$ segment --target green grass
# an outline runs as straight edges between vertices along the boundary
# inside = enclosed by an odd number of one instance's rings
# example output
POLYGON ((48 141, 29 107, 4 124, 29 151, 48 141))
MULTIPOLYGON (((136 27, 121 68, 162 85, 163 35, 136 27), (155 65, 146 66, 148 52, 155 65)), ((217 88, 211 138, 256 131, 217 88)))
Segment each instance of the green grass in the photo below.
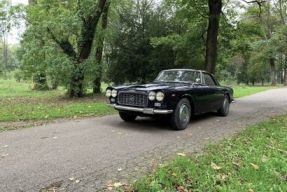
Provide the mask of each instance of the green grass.
POLYGON ((64 90, 62 89, 54 91, 38 91, 32 90, 33 86, 32 83, 26 82, 17 82, 14 80, 4 80, 0 79, 0 98, 3 97, 15 97, 19 96, 28 97, 33 97, 59 96, 64 94, 64 90))
POLYGON ((65 97, 65 90, 62 88, 58 90, 52 91, 38 91, 32 90, 32 84, 28 82, 23 82, 19 83, 14 80, 0 80, 0 122, 28 121, 33 120, 47 120, 61 118, 72 118, 76 117, 97 116, 112 114, 114 110, 110 107, 106 105, 106 100, 103 95, 91 96, 81 99, 69 99, 65 97))
POLYGON ((248 128, 232 139, 222 141, 221 143, 208 147, 201 155, 189 157, 178 157, 168 164, 157 169, 154 173, 139 180, 133 186, 134 190, 140 192, 146 192, 144 191, 155 192, 161 191, 168 192, 185 191, 202 192, 207 191, 212 192, 223 191, 227 192, 232 191, 239 191, 254 192, 259 191, 263 192, 268 191, 275 191, 282 192, 287 190, 287 116, 282 116, 271 120, 248 128))
POLYGON ((247 96, 260 92, 275 88, 276 87, 266 86, 235 86, 233 87, 234 91, 234 97, 237 98, 245 96, 247 96))

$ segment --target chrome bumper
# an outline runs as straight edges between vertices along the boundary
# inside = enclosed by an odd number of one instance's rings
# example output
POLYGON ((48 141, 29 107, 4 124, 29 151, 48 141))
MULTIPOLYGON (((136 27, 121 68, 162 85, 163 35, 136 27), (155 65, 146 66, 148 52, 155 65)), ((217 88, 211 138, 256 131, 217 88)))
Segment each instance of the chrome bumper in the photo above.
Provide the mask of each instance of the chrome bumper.
POLYGON ((141 108, 125 106, 116 105, 112 105, 116 110, 120 110, 129 111, 138 112, 146 114, 151 114, 149 115, 156 114, 160 114, 164 115, 165 114, 169 114, 173 113, 173 110, 165 110, 161 109, 145 108, 141 108))

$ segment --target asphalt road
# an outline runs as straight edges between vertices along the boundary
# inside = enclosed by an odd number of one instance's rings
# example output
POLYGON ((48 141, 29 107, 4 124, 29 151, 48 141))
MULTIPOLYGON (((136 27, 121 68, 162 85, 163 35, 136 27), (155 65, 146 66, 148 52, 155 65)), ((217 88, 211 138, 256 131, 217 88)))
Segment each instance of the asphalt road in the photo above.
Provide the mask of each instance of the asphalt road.
POLYGON ((169 129, 167 123, 157 122, 150 119, 139 119, 133 123, 123 123, 117 115, 103 117, 53 123, 43 126, 0 133, 0 192, 33 191, 38 191, 43 188, 55 185, 62 191, 94 191, 105 190, 108 183, 135 179, 148 169, 155 167, 160 162, 174 156, 177 152, 192 153, 198 151, 208 143, 214 143, 224 138, 229 137, 247 126, 269 118, 270 117, 287 113, 287 89, 275 89, 239 99, 231 105, 231 110, 228 117, 220 117, 210 114, 199 117, 192 121, 186 130, 177 132, 169 129))

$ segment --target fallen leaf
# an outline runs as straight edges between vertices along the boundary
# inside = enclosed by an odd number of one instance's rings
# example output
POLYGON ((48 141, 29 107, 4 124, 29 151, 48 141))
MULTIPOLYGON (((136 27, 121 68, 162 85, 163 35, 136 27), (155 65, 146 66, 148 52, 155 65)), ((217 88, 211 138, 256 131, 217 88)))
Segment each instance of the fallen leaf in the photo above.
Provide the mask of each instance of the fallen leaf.
POLYGON ((121 171, 122 171, 122 168, 119 168, 116 170, 121 171))
POLYGON ((76 180, 75 183, 79 183, 80 181, 81 180, 76 180))
POLYGON ((181 186, 180 185, 177 189, 178 192, 188 192, 188 191, 185 187, 181 186))
POLYGON ((172 176, 177 177, 177 174, 176 173, 172 173, 172 176))
POLYGON ((114 189, 110 186, 106 188, 110 191, 111 191, 114 189))
POLYGON ((8 146, 9 145, 4 145, 3 148, 7 148, 8 146))
POLYGON ((75 179, 76 178, 72 177, 68 179, 71 181, 74 181, 75 179))
POLYGON ((251 163, 249 164, 256 170, 260 169, 259 168, 259 166, 255 164, 251 163))
POLYGON ((124 185, 120 182, 117 182, 112 185, 116 188, 123 186, 124 185))
POLYGON ((216 176, 218 180, 222 181, 222 182, 226 181, 226 180, 228 176, 224 174, 220 174, 216 176))
POLYGON ((6 157, 10 154, 2 154, 1 157, 2 158, 6 157))
POLYGON ((261 159, 262 162, 264 162, 268 161, 268 157, 264 155, 263 155, 261 159))
POLYGON ((254 192, 254 190, 253 189, 249 189, 248 192, 254 192))
POLYGON ((220 170, 221 168, 221 167, 212 162, 211 163, 211 167, 215 170, 220 170))
POLYGON ((240 167, 240 164, 235 162, 232 162, 232 164, 238 166, 236 167, 240 167))
POLYGON ((182 156, 185 157, 187 155, 184 153, 177 153, 178 156, 182 156))

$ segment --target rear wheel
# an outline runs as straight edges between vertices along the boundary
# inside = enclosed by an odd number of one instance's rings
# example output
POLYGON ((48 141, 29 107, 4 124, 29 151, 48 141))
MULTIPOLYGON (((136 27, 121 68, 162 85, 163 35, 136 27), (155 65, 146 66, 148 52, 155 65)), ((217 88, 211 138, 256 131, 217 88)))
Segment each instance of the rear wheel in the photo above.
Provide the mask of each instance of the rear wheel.
POLYGON ((127 122, 130 122, 135 120, 137 116, 136 114, 129 112, 119 112, 119 117, 120 115, 121 119, 127 122))
POLYGON ((217 112, 219 114, 217 115, 223 116, 227 116, 229 112, 230 103, 228 95, 225 95, 224 98, 224 100, 221 107, 220 106, 220 110, 219 108, 217 112))
POLYGON ((179 101, 175 110, 171 117, 171 123, 172 127, 176 130, 184 130, 188 125, 190 121, 191 113, 191 106, 189 100, 185 98, 184 98, 179 101))

